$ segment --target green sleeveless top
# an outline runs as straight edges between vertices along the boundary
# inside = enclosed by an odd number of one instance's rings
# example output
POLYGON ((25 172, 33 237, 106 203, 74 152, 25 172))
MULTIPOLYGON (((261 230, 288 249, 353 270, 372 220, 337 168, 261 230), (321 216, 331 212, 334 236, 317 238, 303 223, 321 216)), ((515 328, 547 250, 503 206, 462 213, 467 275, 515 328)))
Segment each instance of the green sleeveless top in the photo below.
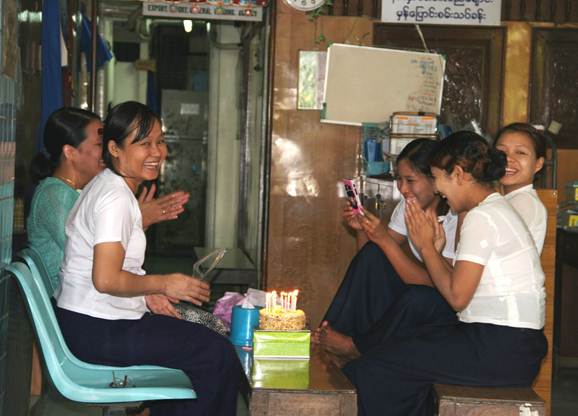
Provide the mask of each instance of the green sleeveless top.
POLYGON ((54 177, 48 177, 39 183, 33 196, 30 212, 27 221, 27 230, 29 245, 37 251, 42 257, 43 262, 50 274, 52 284, 52 288, 47 288, 50 296, 60 285, 59 273, 60 267, 64 255, 65 237, 65 226, 68 215, 79 196, 79 192, 70 187, 60 180, 54 177))

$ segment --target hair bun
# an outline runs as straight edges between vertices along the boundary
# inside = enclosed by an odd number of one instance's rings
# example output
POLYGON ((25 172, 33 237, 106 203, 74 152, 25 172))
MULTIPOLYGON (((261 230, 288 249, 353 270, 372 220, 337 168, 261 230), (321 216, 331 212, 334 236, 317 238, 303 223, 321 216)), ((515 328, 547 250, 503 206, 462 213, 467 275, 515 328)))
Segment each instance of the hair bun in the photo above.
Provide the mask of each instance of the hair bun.
POLYGON ((30 165, 30 171, 31 177, 34 183, 35 183, 47 177, 52 175, 56 166, 52 161, 47 151, 44 150, 35 155, 30 165))
POLYGON ((485 174, 487 181, 495 181, 503 177, 505 173, 505 169, 507 164, 506 154, 502 151, 498 150, 494 148, 489 148, 489 162, 486 167, 485 174))

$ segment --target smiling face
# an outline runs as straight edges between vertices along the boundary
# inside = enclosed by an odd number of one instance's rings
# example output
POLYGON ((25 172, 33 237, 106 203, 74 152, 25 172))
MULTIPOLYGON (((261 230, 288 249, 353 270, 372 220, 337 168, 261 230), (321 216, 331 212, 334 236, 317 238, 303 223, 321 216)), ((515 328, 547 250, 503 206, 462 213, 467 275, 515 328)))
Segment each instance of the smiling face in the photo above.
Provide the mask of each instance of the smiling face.
POLYGON ((537 158, 534 144, 531 138, 526 133, 513 131, 503 133, 497 141, 495 147, 507 154, 507 163, 506 172, 500 182, 504 187, 504 191, 508 193, 522 187, 533 183, 534 175, 542 168, 544 161, 543 157, 537 158))
POLYGON ((432 179, 413 168, 412 164, 408 160, 404 159, 397 162, 397 186, 400 192, 406 200, 416 200, 422 209, 426 208, 436 199, 435 190, 432 179))
POLYGON ((458 213, 463 211, 461 199, 460 201, 457 185, 457 180, 455 175, 447 173, 445 170, 432 166, 431 169, 434 180, 435 188, 441 197, 445 198, 452 211, 458 213))
POLYGON ((156 120, 148 135, 138 142, 132 143, 135 137, 138 129, 135 128, 126 138, 123 142, 122 146, 118 146, 112 141, 109 142, 109 150, 114 159, 113 163, 118 172, 121 174, 131 189, 135 192, 142 182, 156 179, 159 175, 162 164, 166 158, 168 153, 167 148, 161 128, 160 123, 156 120))
POLYGON ((102 122, 99 120, 94 120, 85 127, 86 138, 78 147, 73 150, 72 162, 75 172, 75 185, 80 189, 84 187, 88 182, 102 170, 104 166, 102 160, 102 122))

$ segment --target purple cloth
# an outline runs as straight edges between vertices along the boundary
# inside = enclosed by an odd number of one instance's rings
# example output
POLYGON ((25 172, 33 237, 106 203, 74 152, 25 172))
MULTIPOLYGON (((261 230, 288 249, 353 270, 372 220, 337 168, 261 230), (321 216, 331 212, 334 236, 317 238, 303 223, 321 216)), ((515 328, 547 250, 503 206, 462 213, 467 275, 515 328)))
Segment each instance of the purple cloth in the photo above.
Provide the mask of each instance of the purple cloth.
POLYGON ((244 299, 244 296, 238 293, 234 292, 226 292, 224 296, 217 300, 213 312, 213 314, 222 320, 225 324, 228 329, 230 329, 232 311, 233 307, 244 299))

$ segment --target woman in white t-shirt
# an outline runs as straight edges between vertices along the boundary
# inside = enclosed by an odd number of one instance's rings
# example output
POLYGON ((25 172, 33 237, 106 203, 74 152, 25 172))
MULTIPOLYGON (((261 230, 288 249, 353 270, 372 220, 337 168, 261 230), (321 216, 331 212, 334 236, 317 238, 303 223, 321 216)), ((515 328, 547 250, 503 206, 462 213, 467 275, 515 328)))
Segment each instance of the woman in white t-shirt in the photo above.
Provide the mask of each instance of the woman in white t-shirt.
POLYGON ((409 143, 402 151, 396 161, 397 186, 403 198, 395 207, 388 226, 384 226, 377 217, 367 212, 362 215, 353 213, 349 206, 345 209, 344 216, 350 228, 356 231, 359 251, 352 261, 338 291, 331 303, 320 327, 313 333, 312 340, 332 352, 344 356, 355 356, 375 346, 386 333, 384 326, 390 331, 396 330, 398 326, 416 325, 422 322, 444 322, 455 319, 455 313, 432 286, 432 282, 419 254, 408 236, 404 215, 407 201, 415 201, 422 208, 436 217, 443 217, 442 222, 447 238, 443 254, 450 265, 454 258, 456 233, 458 220, 457 216, 448 211, 448 205, 436 194, 428 160, 437 142, 427 139, 418 139, 409 143), (396 322, 392 323, 386 313, 394 306, 403 312, 396 313, 396 322))
POLYGON ((61 268, 61 287, 56 296, 57 303, 56 312, 64 337, 71 351, 86 362, 122 366, 148 364, 181 369, 188 375, 198 396, 197 400, 154 402, 150 405, 151 414, 182 415, 234 415, 241 367, 235 352, 228 339, 203 326, 163 314, 150 314, 145 299, 153 298, 157 309, 172 310, 171 304, 183 300, 198 305, 209 300, 210 289, 207 283, 183 274, 147 275, 142 268, 146 245, 141 213, 135 193, 142 182, 156 179, 168 152, 161 128, 160 119, 141 103, 126 102, 111 109, 105 122, 103 134, 103 159, 107 168, 88 183, 72 209, 66 224, 65 256, 61 268))
POLYGON ((533 237, 538 253, 541 253, 546 233, 547 217, 547 212, 533 187, 534 178, 543 167, 546 153, 545 139, 542 133, 531 125, 526 123, 513 123, 502 128, 498 133, 494 142, 494 147, 504 152, 507 157, 506 173, 500 180, 505 197, 524 221, 533 237))
POLYGON ((458 132, 440 142, 432 160, 432 171, 437 189, 447 200, 452 210, 458 213, 466 212, 461 230, 454 266, 449 266, 440 254, 444 241, 443 230, 432 215, 424 212, 417 204, 410 202, 405 214, 409 233, 424 262, 436 288, 458 313, 458 322, 445 325, 426 325, 392 337, 385 343, 345 365, 343 372, 356 385, 361 415, 433 415, 432 390, 433 383, 442 383, 479 386, 530 386, 539 370, 541 362, 547 350, 547 342, 543 333, 545 306, 544 276, 532 237, 522 220, 505 198, 494 190, 493 183, 505 174, 506 158, 503 152, 491 148, 483 138, 471 132, 458 132))

